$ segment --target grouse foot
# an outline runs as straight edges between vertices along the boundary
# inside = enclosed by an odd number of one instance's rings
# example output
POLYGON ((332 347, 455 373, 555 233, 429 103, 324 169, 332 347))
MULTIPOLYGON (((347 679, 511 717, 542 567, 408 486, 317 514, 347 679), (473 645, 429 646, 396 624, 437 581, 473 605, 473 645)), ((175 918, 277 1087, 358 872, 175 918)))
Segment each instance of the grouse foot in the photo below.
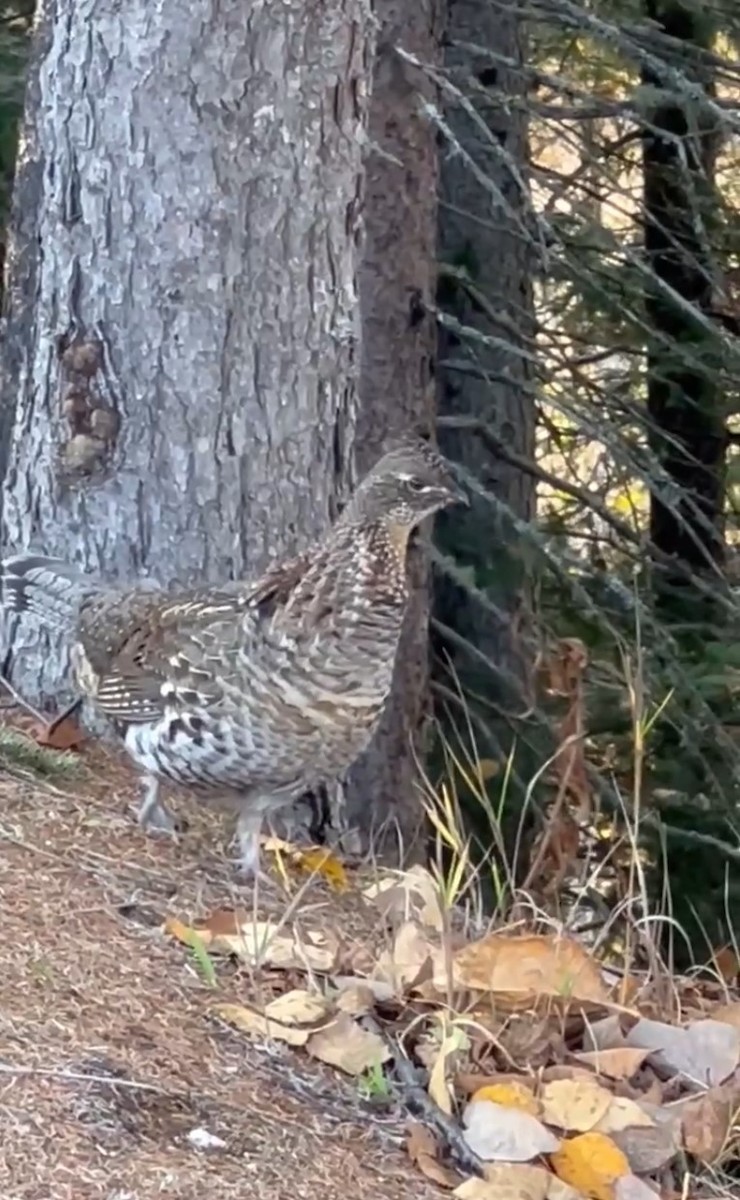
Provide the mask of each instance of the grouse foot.
POLYGON ((145 832, 152 834, 161 833, 173 836, 182 831, 182 824, 177 821, 169 811, 163 801, 159 799, 159 783, 156 778, 150 777, 147 782, 145 795, 137 815, 137 819, 140 826, 145 832))

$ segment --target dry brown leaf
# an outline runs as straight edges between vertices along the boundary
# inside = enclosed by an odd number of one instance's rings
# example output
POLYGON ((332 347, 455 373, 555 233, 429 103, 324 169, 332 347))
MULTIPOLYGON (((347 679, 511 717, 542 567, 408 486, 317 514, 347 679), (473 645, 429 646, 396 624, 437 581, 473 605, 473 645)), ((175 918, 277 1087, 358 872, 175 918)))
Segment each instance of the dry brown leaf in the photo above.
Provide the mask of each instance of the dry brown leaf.
POLYGON ((642 1175, 659 1171, 668 1166, 681 1148, 682 1136, 680 1114, 671 1106, 665 1106, 659 1103, 652 1104, 643 1097, 640 1102, 642 1108, 654 1122, 654 1128, 632 1126, 611 1135, 612 1139, 625 1154, 634 1173, 642 1175))
POLYGON ((628 1047, 616 1047, 609 1049, 604 1049, 580 1053, 575 1055, 576 1061, 593 1066, 598 1073, 614 1080, 629 1080, 642 1065, 648 1056, 650 1050, 628 1047))
POLYGON ((339 940, 331 931, 324 929, 311 929, 298 924, 292 928, 269 921, 256 921, 237 912, 230 913, 226 910, 220 910, 212 917, 190 928, 175 918, 169 918, 164 927, 168 933, 189 945, 195 944, 198 940, 212 953, 230 953, 249 964, 304 971, 330 972, 335 966, 339 956, 339 940))
POLYGON ((406 870, 391 872, 362 891, 363 896, 374 904, 384 916, 392 919, 394 923, 412 921, 440 933, 444 927, 444 914, 438 885, 428 870, 419 863, 406 870))
MULTIPOLYGON (((566 1009, 584 1002, 600 1006, 609 1003, 608 991, 602 979, 600 967, 575 940, 551 935, 518 936, 494 932, 456 952, 453 961, 453 982, 458 986, 493 993, 500 1004, 508 1003, 514 1008, 528 1007, 542 998, 563 1004, 566 1009)), ((435 977, 435 983, 441 986, 444 981, 435 977)))
POLYGON ((210 1009, 213 1014, 242 1031, 256 1038, 279 1040, 293 1046, 301 1046, 306 1044, 311 1034, 310 1030, 302 1029, 292 1025, 284 1025, 268 1018, 264 1014, 242 1005, 230 1004, 219 1004, 210 1009))
POLYGON ((600 1119, 594 1127, 597 1131, 611 1135, 631 1127, 653 1128, 654 1124, 652 1117, 644 1110, 638 1102, 626 1097, 611 1097, 608 1110, 600 1119))
POLYGON ((613 1098, 611 1093, 596 1082, 591 1076, 588 1080, 578 1079, 554 1081, 545 1085, 539 1095, 542 1106, 542 1118, 546 1123, 568 1131, 586 1132, 596 1126, 608 1110, 613 1098))
POLYGON ((436 1139, 430 1130, 419 1122, 410 1122, 407 1129, 406 1150, 411 1160, 425 1177, 443 1188, 452 1189, 459 1183, 459 1176, 439 1161, 439 1149, 436 1139))
POLYGON ((659 1194, 644 1181, 632 1173, 619 1178, 614 1185, 614 1200, 660 1200, 659 1194))
POLYGON ((392 947, 382 952, 372 975, 372 979, 379 979, 390 984, 398 996, 404 995, 431 973, 433 948, 422 928, 413 921, 407 921, 399 927, 395 935, 392 947))
POLYGON ((710 1165, 718 1160, 725 1146, 733 1118, 733 1105, 730 1097, 725 1089, 715 1088, 701 1096, 694 1098, 682 1105, 682 1124, 683 1146, 688 1153, 701 1162, 710 1165))
POLYGON ((550 1174, 541 1167, 519 1163, 500 1163, 485 1167, 485 1179, 468 1179, 455 1190, 454 1195, 462 1200, 544 1200, 547 1195, 550 1174))
POLYGON ((620 1016, 616 1013, 589 1023, 584 1031, 584 1046, 592 1051, 609 1051, 615 1049, 621 1049, 625 1047, 625 1035, 620 1016))
POLYGON ((338 1010, 346 1013, 351 1016, 356 1017, 365 1015, 373 1010, 376 1002, 376 997, 371 987, 364 983, 359 982, 341 990, 336 1000, 336 1006, 338 1010))
POLYGON ((331 1004, 325 997, 300 989, 293 989, 269 1002, 265 1007, 265 1015, 269 1018, 287 1025, 313 1025, 325 1018, 331 1010, 331 1004))
POLYGON ((613 1200, 613 1186, 617 1179, 630 1173, 630 1166, 623 1152, 604 1133, 588 1132, 565 1140, 559 1150, 551 1156, 551 1164, 557 1176, 583 1194, 597 1200, 613 1200))
POLYGON ((359 994, 361 992, 369 992, 372 999, 376 1002, 384 1003, 392 1000, 395 996, 394 988, 386 980, 376 979, 355 975, 339 975, 332 977, 331 981, 340 992, 340 996, 347 992, 359 994))
POLYGON ((527 1162, 544 1154, 554 1153, 561 1143, 538 1119, 519 1109, 508 1108, 488 1100, 472 1100, 466 1107, 463 1114, 464 1138, 470 1149, 485 1161, 527 1162))
POLYGON ((75 750, 82 746, 86 740, 86 734, 71 714, 59 723, 52 722, 45 726, 39 726, 34 722, 32 726, 32 731, 34 739, 38 745, 50 749, 61 751, 75 750))
POLYGON ((727 1024, 735 1028, 740 1030, 740 1001, 736 1001, 730 1003, 724 1004, 713 1010, 710 1014, 711 1019, 727 1024))
POLYGON ((634 1047, 647 1048, 660 1064, 705 1087, 720 1084, 734 1072, 740 1062, 740 1030, 722 1022, 708 1019, 693 1022, 685 1028, 675 1027, 663 1022, 643 1019, 637 1022, 625 1037, 626 1043, 634 1047))
POLYGON ((740 963, 736 949, 731 945, 727 945, 713 952, 713 962, 720 977, 727 983, 733 984, 737 982, 740 975, 740 963))
POLYGON ((650 1174, 663 1170, 673 1161, 679 1148, 669 1127, 649 1129, 630 1127, 625 1130, 611 1135, 614 1142, 625 1155, 633 1171, 643 1174, 650 1174))
POLYGON ((383 1040, 374 1032, 362 1028, 347 1013, 340 1013, 331 1023, 309 1037, 307 1044, 308 1053, 322 1061, 336 1067, 353 1076, 358 1076, 388 1060, 391 1052, 383 1040))

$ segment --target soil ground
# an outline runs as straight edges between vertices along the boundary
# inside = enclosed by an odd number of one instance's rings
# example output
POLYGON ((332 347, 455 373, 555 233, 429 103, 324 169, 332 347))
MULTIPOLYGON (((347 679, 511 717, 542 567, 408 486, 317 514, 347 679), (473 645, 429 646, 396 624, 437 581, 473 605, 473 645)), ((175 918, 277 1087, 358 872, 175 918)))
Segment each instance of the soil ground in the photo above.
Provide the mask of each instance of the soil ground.
MULTIPOLYGON (((190 919, 245 900, 226 856, 229 822, 178 797, 175 805, 191 826, 177 841, 143 836, 133 819, 140 789, 130 769, 108 749, 96 745, 82 755, 90 774, 81 783, 50 786, 0 774, 0 911, 2 915, 0 990, 0 1196, 5 1200, 197 1200, 345 1200, 402 1200, 443 1195, 415 1171, 403 1149, 405 1115, 398 1109, 380 1111, 360 1097, 356 1084, 298 1051, 255 1043, 208 1016, 215 995, 186 949, 162 931, 166 916, 190 919), (221 1141, 210 1149, 194 1144, 204 1133, 221 1141)), ((314 922, 356 919, 361 905, 351 892, 337 899, 320 880, 309 885, 299 904, 314 922)), ((219 963, 218 1001, 254 1000, 255 978, 219 963)), ((265 901, 276 911, 287 902, 277 882, 265 901)))

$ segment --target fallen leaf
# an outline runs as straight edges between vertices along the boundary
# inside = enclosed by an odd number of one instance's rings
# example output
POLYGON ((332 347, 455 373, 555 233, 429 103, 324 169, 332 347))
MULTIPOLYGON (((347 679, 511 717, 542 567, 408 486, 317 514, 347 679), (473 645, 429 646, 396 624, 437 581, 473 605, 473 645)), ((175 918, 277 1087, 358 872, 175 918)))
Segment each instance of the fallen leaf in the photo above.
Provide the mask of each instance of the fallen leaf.
POLYGON ((489 1100, 505 1107, 518 1109, 536 1117, 540 1116, 540 1106, 531 1089, 518 1081, 512 1081, 485 1085, 479 1088, 473 1093, 471 1100, 489 1100))
POLYGON ((734 1072, 740 1062, 740 1030, 720 1021, 709 1019, 694 1021, 685 1028, 675 1027, 666 1023, 643 1018, 638 1021, 625 1037, 626 1044, 648 1049, 659 1064, 683 1075, 688 1079, 705 1087, 719 1085, 734 1072))
POLYGON ((614 1049, 621 1049, 625 1047, 625 1036, 620 1015, 613 1014, 598 1020, 589 1022, 584 1032, 584 1045, 591 1047, 593 1051, 606 1051, 614 1049))
POLYGON ((441 1110, 449 1115, 453 1112, 452 1096, 447 1079, 448 1072, 454 1065, 455 1055, 468 1047, 468 1038, 458 1026, 448 1027, 443 1015, 441 1021, 442 1035, 436 1057, 430 1072, 428 1087, 429 1095, 441 1110))
MULTIPOLYGON (((453 959, 453 981, 457 986, 493 993, 500 1004, 508 1003, 511 1008, 528 1007, 542 998, 562 1004, 566 1009, 584 1002, 598 1006, 609 1005, 608 989, 602 979, 600 967, 577 942, 569 938, 551 935, 514 936, 503 933, 493 933, 457 951, 453 959)), ((435 979, 435 983, 442 987, 446 981, 435 979)))
POLYGON ((650 1128, 654 1126, 654 1121, 642 1107, 639 1103, 627 1097, 611 1097, 608 1110, 594 1127, 598 1131, 610 1135, 624 1130, 631 1127, 641 1127, 650 1128))
POLYGON ((614 1200, 660 1200, 660 1195, 643 1180, 632 1174, 627 1174, 619 1178, 614 1185, 614 1200))
POLYGON ((365 1015, 373 1010, 376 1002, 376 997, 372 988, 365 983, 359 982, 341 990, 336 1000, 337 1009, 350 1015, 356 1017, 365 1015))
POLYGON ((585 1132, 594 1128, 606 1113, 612 1101, 612 1094, 600 1085, 592 1077, 588 1080, 580 1079, 555 1081, 545 1085, 539 1095, 542 1106, 542 1119, 548 1124, 570 1131, 585 1132))
POLYGON ((733 1105, 727 1091, 720 1088, 715 1088, 701 1096, 691 1099, 682 1106, 682 1129, 684 1150, 701 1162, 710 1165, 719 1159, 725 1146, 733 1121, 733 1105))
POLYGON ((681 1115, 673 1106, 650 1102, 643 1097, 640 1101, 641 1107, 654 1123, 654 1128, 632 1126, 611 1135, 612 1140, 625 1154, 633 1172, 640 1175, 653 1173, 664 1168, 673 1160, 680 1149, 682 1140, 681 1115))
POLYGON ((407 921, 397 930, 390 950, 382 951, 371 978, 386 981, 393 987, 395 994, 400 996, 405 994, 419 983, 426 975, 431 973, 432 953, 433 948, 423 930, 414 921, 407 921))
POLYGON ((712 1011, 710 1015, 712 1019, 729 1025, 740 1030, 740 1002, 737 1001, 722 1005, 712 1011))
POLYGON ((414 920, 438 933, 444 929, 444 916, 439 887, 430 872, 419 863, 404 871, 393 871, 363 890, 363 896, 374 904, 384 916, 403 922, 414 920))
POLYGON ((390 1051, 386 1044, 376 1033, 362 1028, 347 1013, 340 1013, 331 1023, 309 1037, 307 1044, 307 1052, 319 1060, 336 1067, 353 1076, 358 1076, 388 1060, 390 1051))
POLYGON ((342 863, 327 850, 320 847, 306 849, 294 848, 291 857, 291 863, 306 874, 317 875, 324 879, 335 892, 344 892, 348 890, 349 884, 346 871, 342 863))
POLYGON ((583 1200, 583 1194, 575 1189, 564 1181, 560 1179, 555 1175, 549 1174, 548 1179, 547 1200, 583 1200))
POLYGON ((455 1190, 454 1195, 462 1200, 545 1200, 551 1175, 539 1166, 517 1163, 499 1163, 485 1166, 485 1179, 468 1179, 455 1190))
POLYGON ((211 1009, 212 1013, 241 1031, 257 1038, 279 1040, 294 1046, 306 1045, 312 1031, 291 1025, 285 1025, 266 1017, 264 1013, 258 1012, 245 1006, 233 1004, 218 1004, 211 1009))
POLYGON ((463 1114, 464 1138, 471 1150, 484 1160, 503 1160, 511 1162, 526 1162, 543 1154, 553 1153, 560 1145, 559 1140, 538 1120, 527 1112, 502 1106, 489 1100, 475 1100, 468 1103, 463 1114))
POLYGON ((459 1181, 459 1176, 439 1161, 439 1149, 436 1139, 430 1130, 419 1122, 410 1122, 407 1129, 406 1150, 411 1160, 425 1177, 443 1188, 453 1188, 459 1181))
POLYGON ((313 929, 297 924, 292 928, 269 921, 254 921, 237 913, 229 914, 227 910, 219 910, 213 917, 190 927, 175 918, 169 918, 165 924, 165 931, 188 945, 202 944, 210 953, 232 954, 253 966, 266 966, 304 971, 330 972, 335 966, 339 957, 339 942, 337 937, 328 929, 313 929))
POLYGON ((550 1162, 557 1176, 585 1196, 591 1197, 595 1200, 613 1200, 613 1186, 617 1179, 630 1173, 630 1166, 624 1154, 606 1135, 595 1132, 587 1132, 563 1141, 561 1148, 551 1156, 550 1162))
POLYGON ((622 1046, 613 1048, 580 1053, 575 1056, 578 1061, 592 1066, 600 1074, 616 1080, 626 1080, 632 1077, 645 1061, 650 1051, 646 1049, 622 1046))
POLYGON ((293 989, 269 1002, 265 1007, 265 1015, 269 1018, 290 1025, 312 1025, 325 1018, 331 1010, 331 1004, 325 997, 299 989, 293 989))
POLYGON ((34 739, 38 745, 51 749, 62 751, 77 749, 86 742, 86 734, 71 715, 56 725, 53 721, 47 726, 34 728, 34 739))

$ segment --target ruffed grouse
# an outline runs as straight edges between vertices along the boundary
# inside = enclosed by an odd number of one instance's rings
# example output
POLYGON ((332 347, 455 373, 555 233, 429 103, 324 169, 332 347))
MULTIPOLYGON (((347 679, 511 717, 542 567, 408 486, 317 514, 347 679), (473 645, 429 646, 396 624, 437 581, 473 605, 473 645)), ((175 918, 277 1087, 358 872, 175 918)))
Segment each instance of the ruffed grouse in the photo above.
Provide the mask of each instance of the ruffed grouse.
POLYGON ((106 589, 61 561, 28 554, 3 563, 3 602, 16 612, 31 611, 50 626, 66 622, 74 631, 73 660, 80 688, 118 728, 129 754, 146 773, 149 786, 138 817, 143 826, 171 827, 171 817, 158 798, 158 780, 164 778, 236 806, 242 870, 249 875, 258 870, 260 830, 264 814, 294 802, 305 791, 342 775, 368 745, 391 687, 393 669, 407 603, 407 554, 410 535, 422 520, 440 508, 465 500, 444 460, 424 443, 409 442, 391 449, 361 483, 324 540, 299 557, 271 569, 257 581, 166 593, 146 588, 106 589))

